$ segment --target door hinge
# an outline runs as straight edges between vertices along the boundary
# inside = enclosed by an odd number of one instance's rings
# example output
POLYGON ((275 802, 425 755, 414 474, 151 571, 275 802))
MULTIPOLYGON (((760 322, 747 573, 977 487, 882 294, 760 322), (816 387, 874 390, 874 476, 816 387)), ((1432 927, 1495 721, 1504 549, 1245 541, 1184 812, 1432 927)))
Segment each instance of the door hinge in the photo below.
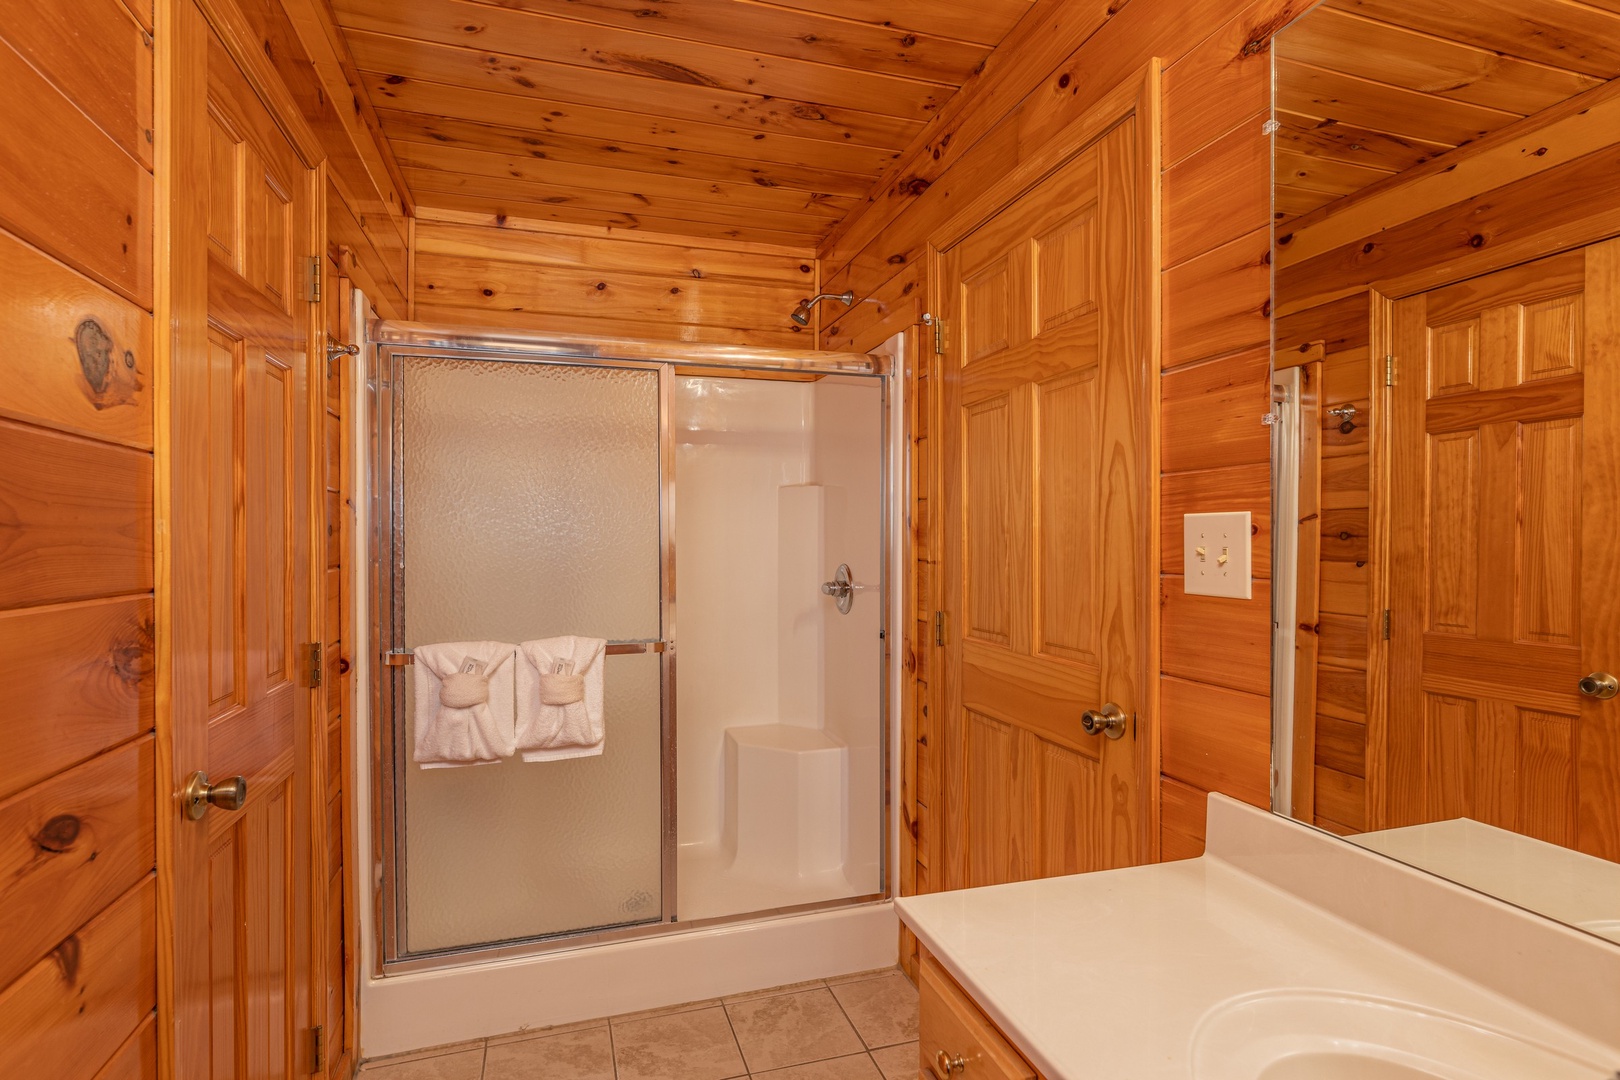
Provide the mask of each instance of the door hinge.
POLYGON ((1391 637, 1391 613, 1390 609, 1384 609, 1382 616, 1382 639, 1388 641, 1391 637))
POLYGON ((936 646, 944 646, 946 643, 946 614, 942 611, 936 611, 934 618, 934 642, 936 646))
POLYGON ((1395 384, 1395 358, 1392 354, 1385 357, 1385 383, 1386 387, 1393 387, 1395 384))
POLYGON ((930 326, 933 332, 934 354, 939 355, 944 355, 944 322, 930 313, 924 313, 922 317, 924 324, 930 326))
POLYGON ((324 655, 323 642, 312 642, 301 646, 304 653, 303 662, 303 685, 307 688, 317 688, 322 685, 323 677, 324 655))
POLYGON ((313 255, 306 258, 305 301, 312 303, 319 303, 322 298, 322 269, 320 256, 313 255))
POLYGON ((324 1070, 324 1025, 317 1025, 311 1028, 311 1044, 312 1062, 311 1073, 318 1074, 324 1070))

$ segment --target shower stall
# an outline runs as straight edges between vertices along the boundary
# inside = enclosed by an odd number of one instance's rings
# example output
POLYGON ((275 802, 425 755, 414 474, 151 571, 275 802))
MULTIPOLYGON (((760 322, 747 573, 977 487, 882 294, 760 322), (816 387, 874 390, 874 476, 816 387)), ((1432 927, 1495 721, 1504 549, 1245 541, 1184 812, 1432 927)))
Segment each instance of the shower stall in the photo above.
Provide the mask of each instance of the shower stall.
POLYGON ((378 974, 387 975, 529 956, 878 901, 888 896, 890 367, 886 357, 639 343, 376 322, 371 328, 374 687, 378 974), (604 639, 601 753, 563 759, 424 768, 412 756, 419 711, 414 651, 439 642, 489 641, 515 644, 565 635, 604 639))

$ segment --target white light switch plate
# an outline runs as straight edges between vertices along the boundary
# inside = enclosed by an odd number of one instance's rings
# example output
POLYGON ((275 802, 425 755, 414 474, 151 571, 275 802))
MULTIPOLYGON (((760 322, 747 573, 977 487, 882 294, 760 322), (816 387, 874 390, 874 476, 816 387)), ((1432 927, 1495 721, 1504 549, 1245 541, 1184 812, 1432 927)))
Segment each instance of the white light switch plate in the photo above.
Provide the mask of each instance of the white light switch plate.
POLYGON ((1251 548, 1251 514, 1247 512, 1184 514, 1184 590, 1186 594, 1252 599, 1251 548))

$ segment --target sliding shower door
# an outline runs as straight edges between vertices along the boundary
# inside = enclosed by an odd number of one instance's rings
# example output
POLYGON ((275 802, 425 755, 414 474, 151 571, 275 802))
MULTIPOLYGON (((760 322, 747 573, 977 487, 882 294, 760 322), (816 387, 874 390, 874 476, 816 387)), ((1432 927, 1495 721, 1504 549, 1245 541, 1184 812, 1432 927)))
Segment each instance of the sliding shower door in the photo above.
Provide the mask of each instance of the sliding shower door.
POLYGON ((394 697, 394 773, 392 914, 397 955, 408 956, 660 921, 666 913, 667 808, 664 629, 666 540, 660 533, 665 493, 660 367, 384 354, 381 365, 387 491, 393 491, 386 566, 393 658, 432 643, 488 640, 511 643, 570 634, 620 643, 605 659, 605 751, 597 757, 424 769, 411 759, 417 706, 406 667, 385 668, 385 693, 394 697))

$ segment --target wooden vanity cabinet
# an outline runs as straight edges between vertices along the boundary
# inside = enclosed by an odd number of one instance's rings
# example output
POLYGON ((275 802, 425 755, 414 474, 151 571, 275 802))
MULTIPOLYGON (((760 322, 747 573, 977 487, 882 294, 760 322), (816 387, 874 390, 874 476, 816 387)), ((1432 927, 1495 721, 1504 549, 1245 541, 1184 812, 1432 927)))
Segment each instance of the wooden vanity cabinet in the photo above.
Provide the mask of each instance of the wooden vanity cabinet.
POLYGON ((923 952, 919 972, 919 1077, 923 1080, 1036 1080, 1038 1074, 931 955, 923 952))

